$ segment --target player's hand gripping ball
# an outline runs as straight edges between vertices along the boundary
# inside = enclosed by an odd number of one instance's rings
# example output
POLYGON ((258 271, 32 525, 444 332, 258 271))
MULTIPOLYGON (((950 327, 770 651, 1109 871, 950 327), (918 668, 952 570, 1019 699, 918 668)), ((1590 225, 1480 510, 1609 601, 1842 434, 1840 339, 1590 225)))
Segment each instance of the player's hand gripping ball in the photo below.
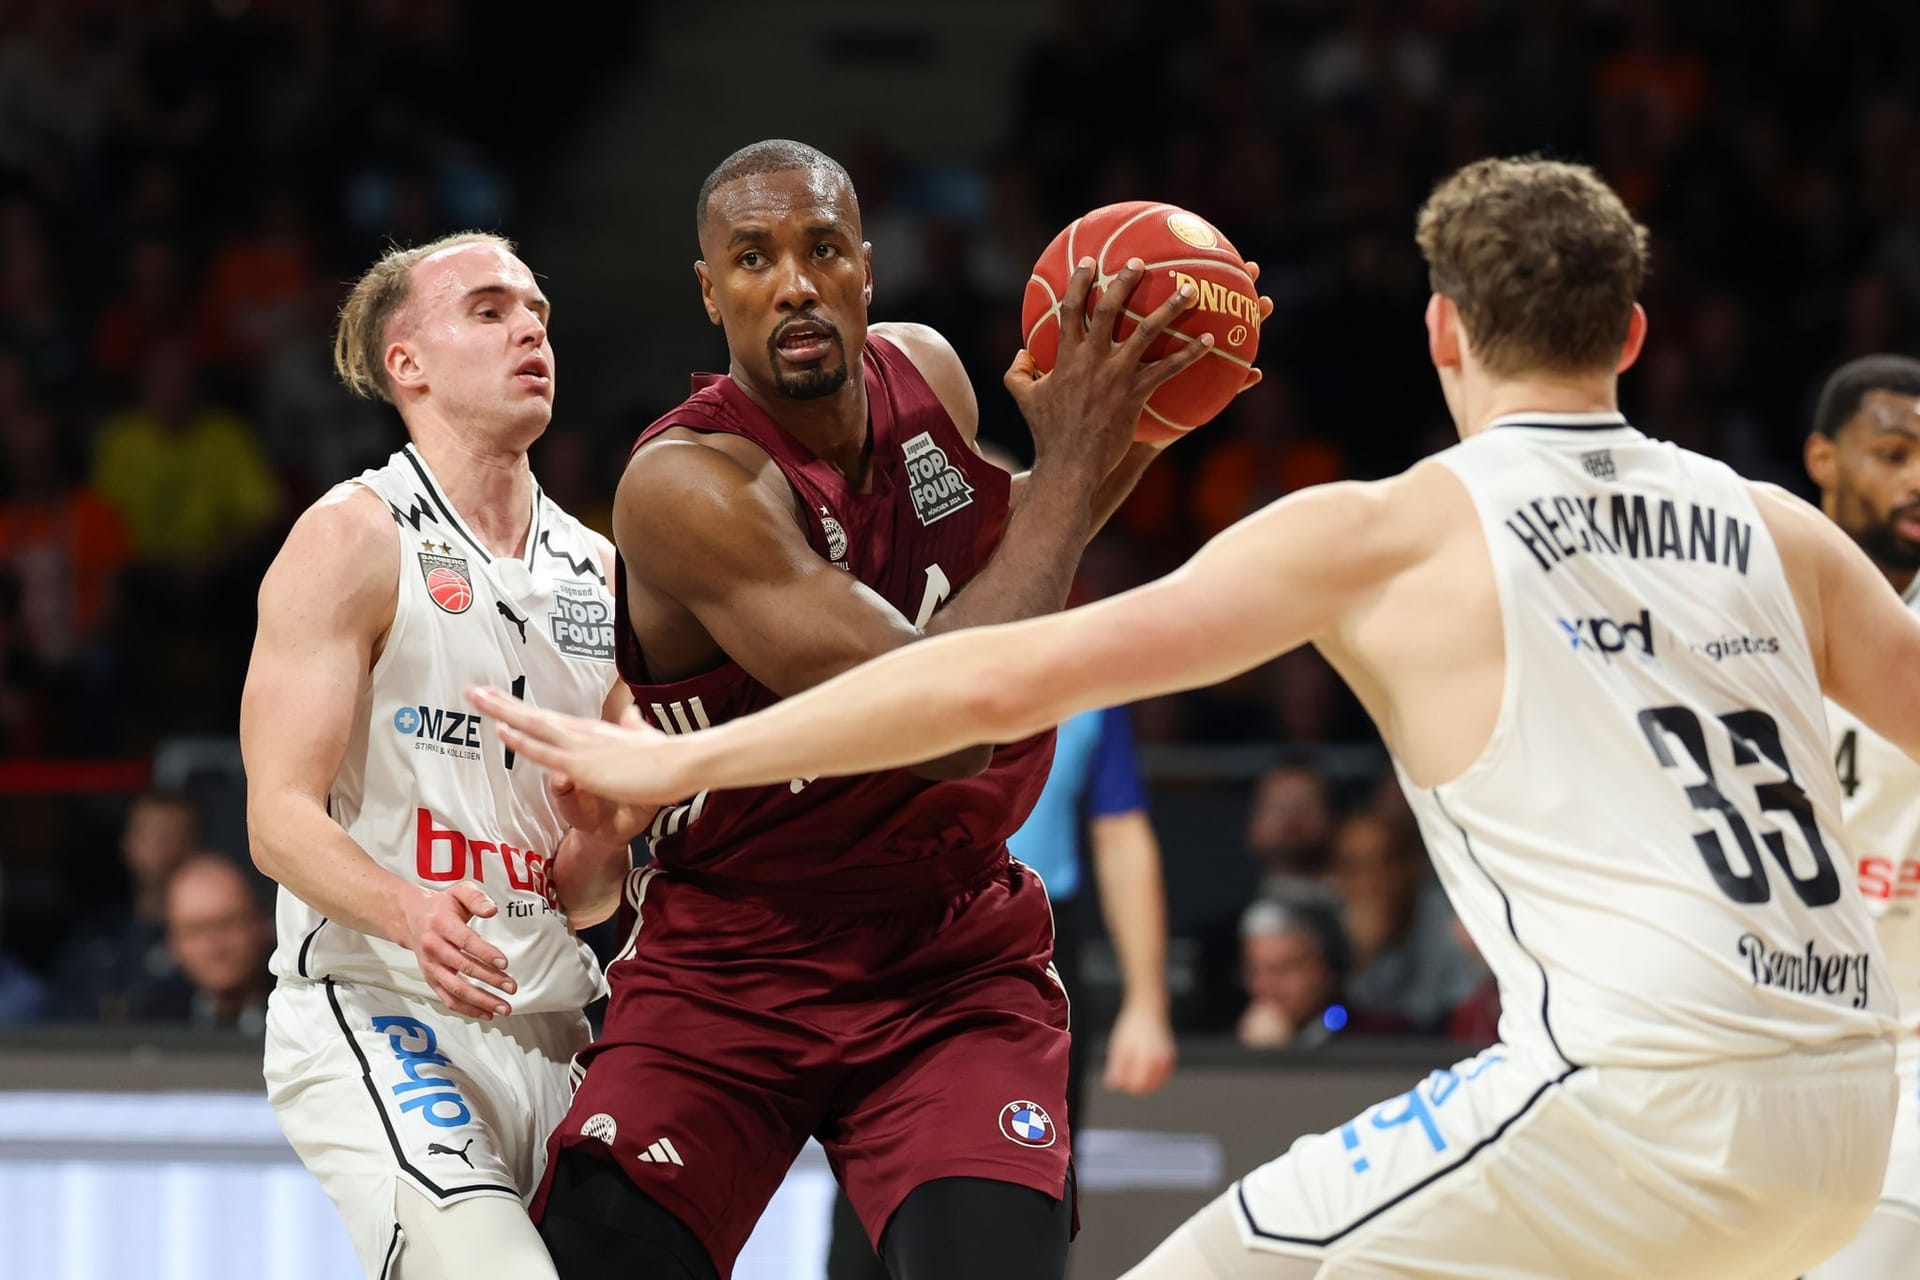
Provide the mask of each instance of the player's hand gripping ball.
POLYGON ((1088 314, 1129 259, 1139 257, 1147 268, 1114 331, 1114 341, 1122 341, 1183 283, 1196 290, 1195 303, 1149 348, 1146 359, 1158 359, 1211 331, 1217 344, 1208 354, 1154 391, 1135 426, 1136 441, 1160 443, 1171 441, 1214 418, 1253 378, 1263 312, 1253 275, 1234 246, 1207 221, 1174 205, 1136 200, 1095 209, 1070 223, 1041 254, 1025 289, 1022 322, 1026 347, 1040 372, 1051 372, 1058 355, 1062 302, 1076 261, 1090 256, 1095 261, 1095 279, 1087 300, 1088 314))

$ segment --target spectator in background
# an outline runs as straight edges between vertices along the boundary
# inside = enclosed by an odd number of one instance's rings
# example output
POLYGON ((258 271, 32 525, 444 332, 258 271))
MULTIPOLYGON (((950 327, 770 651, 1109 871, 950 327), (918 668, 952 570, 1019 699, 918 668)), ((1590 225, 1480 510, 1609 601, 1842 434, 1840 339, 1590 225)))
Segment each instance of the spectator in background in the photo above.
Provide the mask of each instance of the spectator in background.
POLYGON ((1452 1011, 1476 988, 1480 976, 1453 936, 1453 913, 1433 878, 1418 836, 1373 813, 1360 813, 1343 820, 1333 840, 1332 880, 1342 899, 1343 925, 1353 953, 1353 970, 1346 989, 1356 1009, 1403 1018, 1418 1034, 1442 1033, 1452 1011))
POLYGON ((236 554, 237 545, 260 533, 279 507, 279 487, 249 427, 233 414, 202 403, 191 353, 185 341, 174 337, 150 348, 142 360, 137 404, 107 419, 100 434, 94 467, 94 484, 120 511, 131 530, 135 549, 144 562, 187 570, 205 569, 236 554))
POLYGON ((271 985, 267 963, 271 938, 268 920, 246 875, 234 862, 216 853, 195 854, 179 866, 167 884, 165 913, 167 945, 182 975, 191 985, 191 998, 184 1011, 187 1022, 196 1027, 261 1033, 265 1026, 266 1001, 271 985))
POLYGON ((28 749, 83 753, 111 745, 114 720, 111 691, 114 661, 106 635, 120 576, 132 557, 128 536, 117 511, 92 490, 74 481, 50 415, 30 397, 24 364, 15 353, 0 350, 0 562, 9 566, 18 588, 18 634, 8 640, 35 675, 39 696, 61 708, 59 716, 46 707, 35 717, 40 730, 14 745, 28 749))
POLYGON ((1291 899, 1260 897, 1249 906, 1240 921, 1241 978, 1249 1000, 1235 1028, 1236 1039, 1244 1046, 1263 1048, 1290 1046, 1308 1048, 1323 1044, 1339 1032, 1362 1035, 1404 1034, 1404 1020, 1346 1006, 1345 987, 1351 955, 1335 909, 1325 902, 1309 897, 1291 899))
MULTIPOLYGON (((15 956, 0 947, 0 1027, 23 1025, 37 1021, 45 1014, 48 1002, 46 986, 42 979, 15 956)), ((4 925, 4 867, 0 865, 0 925, 4 925)))
POLYGON ((195 850, 199 834, 198 814, 189 800, 180 793, 156 791, 137 797, 130 810, 121 843, 121 858, 131 881, 132 899, 103 909, 83 923, 63 949, 55 965, 58 1013, 68 1019, 113 1022, 182 1016, 191 994, 166 943, 167 888, 171 877, 195 850))
POLYGON ((1257 865, 1263 894, 1284 895, 1291 886, 1318 881, 1329 870, 1333 821, 1327 778, 1309 763, 1279 765, 1263 775, 1257 785, 1247 823, 1245 846, 1257 865))

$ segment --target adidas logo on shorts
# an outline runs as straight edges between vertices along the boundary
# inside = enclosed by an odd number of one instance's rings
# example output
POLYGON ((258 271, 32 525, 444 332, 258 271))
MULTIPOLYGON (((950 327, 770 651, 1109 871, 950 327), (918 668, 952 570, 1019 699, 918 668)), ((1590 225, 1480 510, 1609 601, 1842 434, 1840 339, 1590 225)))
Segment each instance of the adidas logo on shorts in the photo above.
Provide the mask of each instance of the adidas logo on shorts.
POLYGON ((666 1163, 684 1167, 684 1162, 669 1139, 663 1138, 654 1142, 645 1150, 639 1154, 638 1159, 643 1162, 666 1163))

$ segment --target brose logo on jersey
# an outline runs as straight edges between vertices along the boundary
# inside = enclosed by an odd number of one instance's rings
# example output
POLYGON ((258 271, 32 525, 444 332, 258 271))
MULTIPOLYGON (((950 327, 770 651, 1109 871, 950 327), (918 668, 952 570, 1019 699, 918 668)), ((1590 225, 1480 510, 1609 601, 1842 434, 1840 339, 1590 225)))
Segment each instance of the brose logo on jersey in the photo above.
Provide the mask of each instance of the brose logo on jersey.
POLYGON ((550 617, 551 634, 556 648, 566 655, 606 662, 614 661, 614 631, 611 606, 592 588, 583 584, 558 583, 556 589, 554 607, 550 617))
POLYGON ((931 438, 931 433, 924 432, 905 442, 903 447, 910 483, 910 496, 915 513, 923 526, 927 526, 971 504, 974 493, 964 475, 931 438))
POLYGON ((393 714, 392 723, 396 733, 415 738, 415 751, 429 751, 456 759, 476 760, 480 758, 480 715, 416 704, 402 706, 393 714))
MULTIPOLYGON (((489 854, 496 856, 510 887, 541 896, 546 910, 560 910, 557 893, 546 875, 550 856, 533 850, 518 848, 502 840, 475 839, 453 828, 440 828, 434 815, 425 807, 416 808, 416 874, 426 882, 451 882, 468 879, 484 885, 489 854)), ((526 901, 507 901, 501 904, 507 918, 529 917, 542 907, 526 901)))
POLYGON ((1605 661, 1611 662, 1613 655, 1625 653, 1630 647, 1638 650, 1639 660, 1645 663, 1657 657, 1653 626, 1649 609, 1642 608, 1636 617, 1624 621, 1603 617, 1576 619, 1557 619, 1558 626, 1575 651, 1587 650, 1599 653, 1605 661))

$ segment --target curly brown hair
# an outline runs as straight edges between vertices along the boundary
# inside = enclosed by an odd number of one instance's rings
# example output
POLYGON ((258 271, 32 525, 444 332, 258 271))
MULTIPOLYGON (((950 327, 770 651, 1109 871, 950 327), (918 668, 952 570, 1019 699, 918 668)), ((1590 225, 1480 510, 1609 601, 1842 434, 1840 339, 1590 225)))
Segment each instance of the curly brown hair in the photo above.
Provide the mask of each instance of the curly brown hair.
POLYGON ((1415 238, 1429 266, 1431 288, 1457 305, 1477 358, 1492 375, 1507 377, 1534 370, 1581 373, 1614 368, 1626 339, 1633 305, 1648 268, 1648 234, 1610 187, 1588 166, 1533 157, 1477 160, 1439 183, 1419 213, 1415 238))
POLYGON ((385 336, 389 322, 408 302, 412 267, 443 250, 466 244, 488 244, 513 255, 517 250, 512 241, 492 233, 467 230, 412 248, 393 247, 368 269, 353 286, 341 308, 334 338, 334 364, 337 375, 352 392, 365 398, 394 402, 384 363, 385 336))

